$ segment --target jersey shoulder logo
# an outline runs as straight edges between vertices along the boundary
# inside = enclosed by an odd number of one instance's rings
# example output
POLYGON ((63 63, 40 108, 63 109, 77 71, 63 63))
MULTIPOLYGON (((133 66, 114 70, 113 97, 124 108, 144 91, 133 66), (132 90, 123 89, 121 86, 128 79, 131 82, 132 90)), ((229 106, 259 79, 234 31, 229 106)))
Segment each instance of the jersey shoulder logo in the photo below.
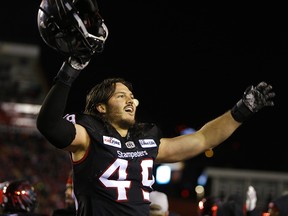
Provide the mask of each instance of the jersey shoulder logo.
POLYGON ((76 122, 76 115, 74 114, 66 114, 63 118, 73 123, 74 125, 76 122))

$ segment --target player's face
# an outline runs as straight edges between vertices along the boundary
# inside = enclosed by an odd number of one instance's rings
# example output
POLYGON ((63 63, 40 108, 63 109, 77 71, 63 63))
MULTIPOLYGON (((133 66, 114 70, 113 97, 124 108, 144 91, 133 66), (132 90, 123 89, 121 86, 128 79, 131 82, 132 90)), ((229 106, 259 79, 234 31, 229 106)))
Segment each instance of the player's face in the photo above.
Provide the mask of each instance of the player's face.
POLYGON ((116 88, 114 93, 111 98, 110 98, 106 107, 106 117, 111 124, 115 127, 118 128, 118 127, 127 129, 128 128, 132 126, 135 122, 136 105, 134 102, 134 98, 133 94, 124 84, 120 83, 116 83, 116 88))

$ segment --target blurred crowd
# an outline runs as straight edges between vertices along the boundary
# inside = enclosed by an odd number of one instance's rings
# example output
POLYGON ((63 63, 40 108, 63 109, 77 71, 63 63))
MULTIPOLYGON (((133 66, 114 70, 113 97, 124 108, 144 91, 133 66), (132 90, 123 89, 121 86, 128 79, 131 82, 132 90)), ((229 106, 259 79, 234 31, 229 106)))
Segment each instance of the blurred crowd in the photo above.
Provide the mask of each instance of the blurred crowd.
POLYGON ((285 190, 282 195, 273 199, 267 201, 266 205, 262 206, 257 205, 257 192, 254 187, 250 185, 247 190, 246 196, 244 197, 237 193, 231 194, 223 199, 223 198, 216 197, 212 196, 208 196, 199 201, 198 206, 198 210, 199 216, 288 216, 288 194, 285 190))
POLYGON ((1 166, 0 177, 0 183, 9 182, 21 179, 29 181, 33 186, 37 195, 37 202, 35 212, 48 215, 52 215, 54 209, 65 208, 65 194, 67 177, 71 169, 70 160, 69 156, 67 153, 55 148, 50 144, 38 133, 18 133, 12 130, 8 131, 0 132, 0 144, 1 148, 0 155, 0 162, 1 166))

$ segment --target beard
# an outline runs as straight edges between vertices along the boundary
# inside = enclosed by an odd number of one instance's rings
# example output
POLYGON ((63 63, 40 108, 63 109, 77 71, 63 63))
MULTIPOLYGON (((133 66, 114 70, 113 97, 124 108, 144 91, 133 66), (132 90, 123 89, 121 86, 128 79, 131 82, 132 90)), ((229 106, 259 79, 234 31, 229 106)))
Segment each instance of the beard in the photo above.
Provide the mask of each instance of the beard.
POLYGON ((134 120, 136 119, 121 119, 118 123, 121 128, 125 128, 128 129, 134 126, 136 121, 134 120))

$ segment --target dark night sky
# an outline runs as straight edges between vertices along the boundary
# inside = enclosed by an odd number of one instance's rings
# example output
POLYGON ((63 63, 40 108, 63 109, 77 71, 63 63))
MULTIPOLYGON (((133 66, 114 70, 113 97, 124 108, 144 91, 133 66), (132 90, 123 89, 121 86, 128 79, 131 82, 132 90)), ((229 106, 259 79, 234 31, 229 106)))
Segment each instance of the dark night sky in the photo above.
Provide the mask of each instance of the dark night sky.
MULTIPOLYGON (((240 98, 246 87, 264 80, 272 84, 276 92, 275 107, 263 110, 246 123, 230 138, 223 145, 218 147, 214 158, 202 161, 200 157, 192 160, 201 160, 202 165, 229 166, 237 168, 245 168, 281 171, 288 171, 288 159, 287 142, 285 138, 287 115, 287 93, 286 86, 288 46, 287 18, 288 14, 284 6, 271 3, 257 5, 232 3, 219 5, 209 3, 201 5, 182 0, 178 1, 151 1, 135 0, 113 1, 99 1, 100 11, 109 29, 109 33, 104 52, 100 55, 93 58, 89 65, 74 84, 71 97, 69 103, 71 111, 83 109, 85 93, 97 82, 107 77, 120 76, 125 78, 133 83, 136 97, 141 101, 138 111, 138 119, 144 121, 152 121, 160 125, 168 136, 175 135, 176 124, 184 124, 196 128, 201 127, 204 123, 231 108, 240 98)), ((41 39, 37 27, 37 14, 40 1, 9 1, 1 6, 0 13, 1 22, 0 41, 34 44, 41 46, 41 62, 49 84, 61 65, 63 59, 53 50, 45 45, 41 39)))

